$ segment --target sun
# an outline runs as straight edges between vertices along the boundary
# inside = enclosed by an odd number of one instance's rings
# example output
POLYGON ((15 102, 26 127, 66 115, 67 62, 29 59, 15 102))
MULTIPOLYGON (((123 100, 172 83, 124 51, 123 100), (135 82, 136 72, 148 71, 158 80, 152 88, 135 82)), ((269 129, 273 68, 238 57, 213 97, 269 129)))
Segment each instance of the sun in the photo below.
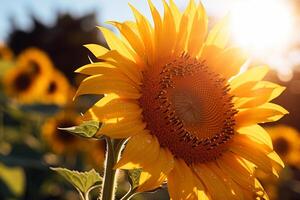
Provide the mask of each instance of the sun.
POLYGON ((253 0, 249 1, 241 1, 237 2, 231 11, 231 27, 233 34, 234 40, 240 45, 251 51, 254 54, 263 55, 271 50, 279 51, 286 47, 291 41, 292 36, 293 20, 292 11, 289 5, 285 1, 281 0, 253 0))

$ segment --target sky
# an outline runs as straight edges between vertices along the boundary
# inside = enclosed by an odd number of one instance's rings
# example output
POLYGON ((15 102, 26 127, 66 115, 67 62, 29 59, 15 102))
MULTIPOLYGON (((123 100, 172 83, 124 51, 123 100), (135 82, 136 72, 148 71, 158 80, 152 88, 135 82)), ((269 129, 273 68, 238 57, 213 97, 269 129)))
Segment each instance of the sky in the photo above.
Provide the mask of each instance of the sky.
MULTIPOLYGON (((12 30, 13 25, 22 30, 29 30, 33 28, 32 25, 31 16, 33 16, 40 20, 41 22, 50 26, 55 24, 57 13, 68 13, 76 17, 77 16, 79 17, 87 13, 94 12, 97 14, 98 22, 102 24, 106 21, 110 20, 125 21, 123 20, 133 19, 128 3, 130 3, 135 6, 138 10, 142 11, 146 16, 150 17, 150 12, 147 5, 147 0, 0 0, 0 41, 4 41, 12 30)), ((235 0, 226 0, 226 4, 224 0, 204 0, 203 3, 208 10, 208 12, 222 14, 226 12, 229 2, 235 0)), ((183 9, 188 1, 186 0, 175 0, 178 6, 183 9)), ((162 10, 161 0, 152 0, 159 10, 162 10)))

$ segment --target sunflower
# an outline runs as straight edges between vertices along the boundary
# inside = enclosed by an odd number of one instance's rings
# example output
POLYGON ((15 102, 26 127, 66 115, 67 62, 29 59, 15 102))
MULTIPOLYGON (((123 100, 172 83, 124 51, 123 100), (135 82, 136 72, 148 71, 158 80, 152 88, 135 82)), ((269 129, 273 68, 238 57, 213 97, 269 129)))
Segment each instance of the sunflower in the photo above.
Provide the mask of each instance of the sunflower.
POLYGON ((19 101, 23 103, 30 103, 39 101, 40 96, 47 86, 49 77, 51 77, 53 69, 52 63, 45 53, 39 50, 34 48, 30 48, 21 53, 18 57, 16 63, 16 67, 12 68, 5 73, 3 81, 5 88, 5 90, 9 96, 15 97, 19 101))
POLYGON ((81 140, 77 137, 68 132, 67 131, 58 129, 58 128, 62 128, 75 126, 80 124, 80 120, 79 115, 71 111, 67 111, 69 112, 64 112, 60 113, 56 116, 45 121, 42 127, 42 136, 43 138, 51 148, 52 149, 54 153, 61 154, 65 154, 74 153, 75 151, 80 150, 81 142, 81 140))
POLYGON ((10 48, 9 48, 6 46, 2 44, 0 44, 0 60, 4 60, 11 61, 13 59, 14 55, 10 48))
POLYGON ((207 16, 201 3, 197 4, 192 0, 182 13, 172 0, 169 4, 164 1, 164 16, 160 15, 150 0, 149 4, 153 19, 153 26, 138 10, 131 6, 136 21, 110 22, 121 32, 121 38, 106 28, 100 27, 110 49, 94 44, 85 45, 100 60, 80 68, 76 71, 90 76, 83 80, 77 91, 76 96, 86 94, 105 94, 104 98, 99 101, 85 114, 85 118, 98 120, 103 123, 98 133, 113 138, 129 138, 120 160, 115 167, 121 169, 130 169, 139 168, 143 169, 139 182, 138 192, 156 189, 167 180, 168 188, 171 199, 210 199, 219 200, 268 198, 254 174, 255 167, 261 169, 266 173, 275 175, 284 166, 278 155, 273 151, 272 142, 268 134, 258 123, 275 121, 288 113, 284 108, 269 102, 282 92, 284 88, 276 84, 262 80, 268 71, 268 67, 262 66, 254 67, 244 72, 238 73, 247 58, 240 49, 229 46, 228 16, 214 26, 207 35, 207 16))
POLYGON ((41 101, 44 103, 51 104, 64 105, 69 101, 70 101, 74 93, 73 89, 66 78, 60 71, 56 70, 55 70, 48 83, 48 85, 43 94, 42 97, 41 101))
POLYGON ((296 166, 300 166, 300 159, 299 155, 300 151, 300 137, 299 132, 295 129, 291 127, 284 125, 278 125, 274 126, 265 128, 270 135, 272 139, 273 143, 273 147, 274 149, 279 155, 285 163, 291 165, 296 166))

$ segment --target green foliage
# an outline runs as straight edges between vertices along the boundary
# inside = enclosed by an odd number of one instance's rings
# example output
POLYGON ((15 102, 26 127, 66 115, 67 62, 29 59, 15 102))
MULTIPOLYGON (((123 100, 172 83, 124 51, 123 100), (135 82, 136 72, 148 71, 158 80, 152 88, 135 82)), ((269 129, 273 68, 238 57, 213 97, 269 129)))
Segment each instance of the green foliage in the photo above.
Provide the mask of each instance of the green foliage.
POLYGON ((8 167, 1 163, 0 164, 0 179, 6 184, 13 194, 17 196, 21 196, 23 194, 25 185, 25 175, 23 169, 19 167, 8 167))
POLYGON ((143 169, 132 169, 134 170, 129 170, 128 173, 129 181, 132 187, 132 189, 134 189, 138 187, 139 185, 139 181, 142 170, 143 169))
POLYGON ((102 182, 102 177, 93 169, 87 172, 81 172, 69 170, 65 168, 50 168, 55 171, 62 176, 78 190, 83 193, 85 194, 88 193, 93 186, 98 185, 102 182))
POLYGON ((76 135, 87 138, 91 138, 95 136, 95 135, 98 131, 100 127, 100 123, 97 121, 92 120, 90 121, 86 121, 81 124, 78 126, 69 127, 65 128, 59 128, 60 130, 64 130, 76 135))

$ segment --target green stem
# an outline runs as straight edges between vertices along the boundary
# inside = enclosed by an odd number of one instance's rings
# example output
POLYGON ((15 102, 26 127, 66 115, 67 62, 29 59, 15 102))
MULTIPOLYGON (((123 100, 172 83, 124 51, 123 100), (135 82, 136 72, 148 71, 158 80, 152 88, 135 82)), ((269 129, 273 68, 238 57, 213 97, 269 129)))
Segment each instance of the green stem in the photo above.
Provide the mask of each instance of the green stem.
POLYGON ((103 181, 103 185, 101 195, 100 194, 102 200, 112 200, 114 199, 116 184, 116 176, 117 170, 113 168, 120 158, 122 147, 126 140, 113 140, 108 137, 105 137, 107 148, 107 152, 105 162, 104 176, 103 181))
POLYGON ((132 189, 132 186, 129 191, 120 199, 123 200, 130 200, 136 193, 135 194, 136 190, 134 189, 132 189))

